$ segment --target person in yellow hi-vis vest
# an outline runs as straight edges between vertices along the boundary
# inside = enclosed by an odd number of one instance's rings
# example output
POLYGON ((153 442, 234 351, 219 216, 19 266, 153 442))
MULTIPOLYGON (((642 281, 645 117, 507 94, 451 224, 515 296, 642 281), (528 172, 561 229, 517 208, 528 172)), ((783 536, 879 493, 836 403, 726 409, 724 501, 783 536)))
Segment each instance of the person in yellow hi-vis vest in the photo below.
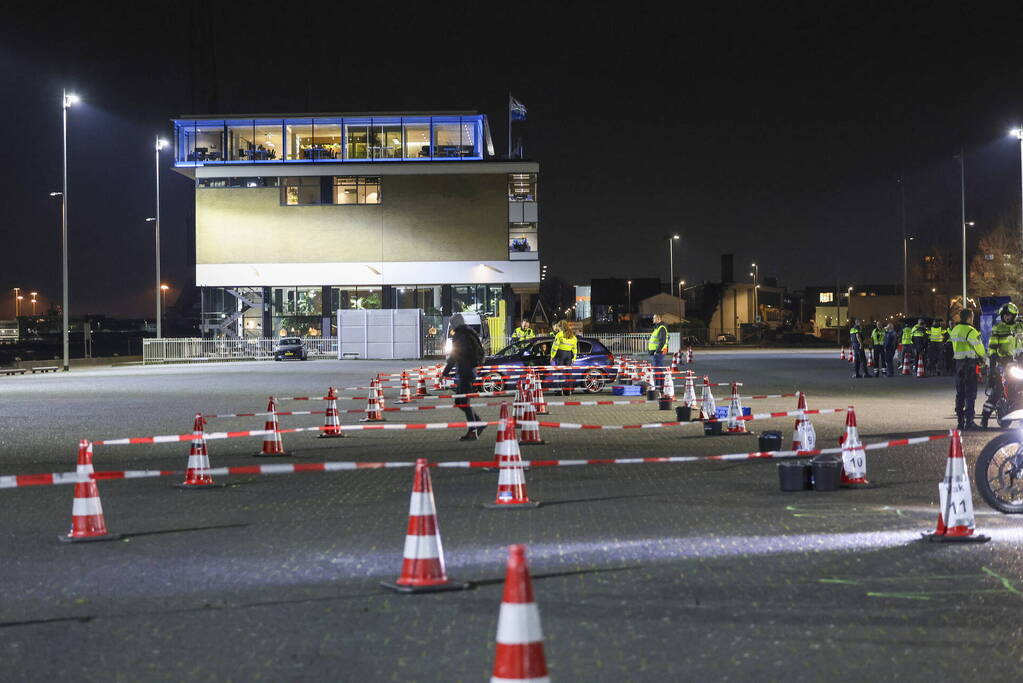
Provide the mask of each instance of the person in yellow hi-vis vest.
POLYGON ((648 351, 651 357, 651 365, 654 367, 664 367, 664 357, 667 352, 668 342, 668 334, 667 327, 663 324, 661 315, 654 314, 653 319, 654 327, 651 333, 648 342, 648 351))
POLYGON ((961 430, 971 430, 979 427, 974 422, 974 415, 978 381, 977 376, 978 365, 984 361, 987 355, 977 330, 972 325, 974 313, 966 308, 959 313, 959 323, 951 329, 949 333, 955 362, 955 411, 957 418, 957 428, 961 430))
MULTIPOLYGON (((557 365, 572 366, 576 358, 578 350, 578 339, 575 334, 572 323, 568 321, 560 321, 551 348, 551 365, 557 365)), ((571 393, 571 380, 566 380, 563 375, 561 382, 563 394, 571 393)))
POLYGON ((512 341, 515 342, 535 338, 535 332, 531 327, 529 320, 522 319, 520 326, 515 329, 512 334, 512 341))

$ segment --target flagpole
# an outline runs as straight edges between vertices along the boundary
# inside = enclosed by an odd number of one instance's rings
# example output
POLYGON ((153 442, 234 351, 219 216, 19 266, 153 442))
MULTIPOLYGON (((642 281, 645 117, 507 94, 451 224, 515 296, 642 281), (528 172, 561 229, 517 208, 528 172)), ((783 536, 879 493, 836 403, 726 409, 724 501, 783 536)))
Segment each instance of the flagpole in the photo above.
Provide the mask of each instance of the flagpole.
POLYGON ((512 135, 511 131, 512 125, 512 96, 509 91, 508 98, 508 126, 507 141, 507 159, 511 160, 511 143, 512 135))

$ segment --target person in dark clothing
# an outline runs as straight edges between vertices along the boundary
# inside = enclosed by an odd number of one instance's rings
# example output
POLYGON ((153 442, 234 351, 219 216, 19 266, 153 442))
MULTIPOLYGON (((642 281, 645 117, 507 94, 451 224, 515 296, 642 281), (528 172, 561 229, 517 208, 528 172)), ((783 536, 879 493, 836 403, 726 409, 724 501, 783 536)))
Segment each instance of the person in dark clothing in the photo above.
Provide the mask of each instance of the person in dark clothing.
POLYGON ((854 359, 854 378, 867 377, 866 368, 866 362, 861 333, 862 320, 856 319, 849 329, 850 346, 854 359))
MULTIPOLYGON (((457 394, 466 394, 474 392, 475 370, 482 362, 484 357, 484 349, 475 331, 467 325, 459 325, 452 330, 452 347, 442 374, 445 378, 454 372, 458 378, 457 394)), ((469 398, 465 396, 455 400, 469 422, 481 422, 479 415, 471 407, 469 398)), ((476 441, 485 427, 468 428, 468 432, 459 439, 463 441, 476 441)))
POLYGON ((890 323, 885 327, 884 341, 883 342, 886 376, 893 377, 895 373, 895 365, 894 360, 896 351, 900 341, 900 335, 895 329, 894 324, 890 323))

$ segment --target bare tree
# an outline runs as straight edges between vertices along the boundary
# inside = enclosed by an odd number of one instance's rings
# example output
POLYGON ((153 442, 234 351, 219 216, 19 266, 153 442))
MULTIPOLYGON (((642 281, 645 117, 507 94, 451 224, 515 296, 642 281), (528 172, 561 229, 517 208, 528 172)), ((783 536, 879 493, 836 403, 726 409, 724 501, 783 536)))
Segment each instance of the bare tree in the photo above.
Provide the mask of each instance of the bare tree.
POLYGON ((1015 225, 1010 228, 1010 222, 1002 219, 980 238, 976 253, 971 261, 969 271, 970 291, 973 296, 1009 296, 1018 302, 1023 291, 1023 269, 1020 262, 1021 252, 1019 232, 1015 225))

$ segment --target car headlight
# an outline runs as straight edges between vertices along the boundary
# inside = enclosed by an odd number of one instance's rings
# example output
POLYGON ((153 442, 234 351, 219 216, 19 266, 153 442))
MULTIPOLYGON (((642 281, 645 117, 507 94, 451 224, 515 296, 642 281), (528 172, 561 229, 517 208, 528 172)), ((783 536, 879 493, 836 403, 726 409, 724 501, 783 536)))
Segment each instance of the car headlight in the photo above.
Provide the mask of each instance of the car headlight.
POLYGON ((1007 369, 1007 373, 1010 378, 1016 380, 1023 380, 1023 369, 1017 365, 1010 365, 1007 369))

